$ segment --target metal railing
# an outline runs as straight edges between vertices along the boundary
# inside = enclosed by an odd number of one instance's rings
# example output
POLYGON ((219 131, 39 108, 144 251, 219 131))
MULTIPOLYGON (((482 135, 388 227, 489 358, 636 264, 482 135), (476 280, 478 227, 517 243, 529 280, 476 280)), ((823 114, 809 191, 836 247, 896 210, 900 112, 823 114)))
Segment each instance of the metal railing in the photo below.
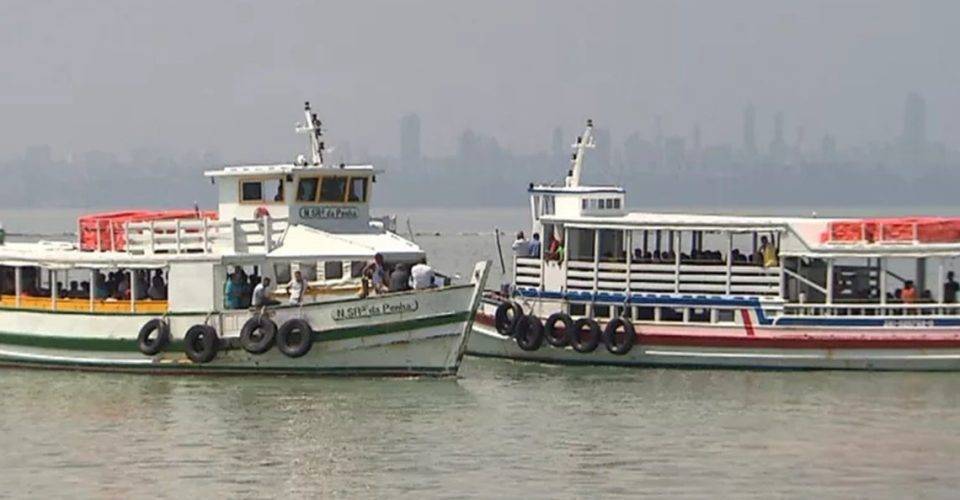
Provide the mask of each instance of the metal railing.
POLYGON ((132 254, 183 253, 211 253, 218 247, 228 246, 238 253, 267 253, 280 244, 284 232, 288 225, 288 219, 264 217, 257 219, 236 219, 224 221, 209 219, 184 219, 142 222, 129 222, 124 224, 124 231, 126 239, 125 251, 132 254))

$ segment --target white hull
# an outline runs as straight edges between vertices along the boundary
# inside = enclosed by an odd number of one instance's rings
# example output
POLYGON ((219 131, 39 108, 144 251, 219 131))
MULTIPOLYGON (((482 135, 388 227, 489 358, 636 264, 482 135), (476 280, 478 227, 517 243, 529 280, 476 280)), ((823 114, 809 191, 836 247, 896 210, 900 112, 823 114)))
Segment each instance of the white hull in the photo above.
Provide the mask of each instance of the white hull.
POLYGON ((157 373, 265 373, 364 375, 454 375, 459 368, 485 276, 485 270, 473 285, 385 295, 366 299, 348 299, 308 305, 301 308, 281 307, 274 311, 273 318, 278 324, 295 317, 306 319, 315 332, 313 346, 306 355, 296 358, 287 357, 275 347, 262 354, 251 354, 241 349, 235 339, 251 312, 238 311, 215 315, 180 315, 168 317, 174 342, 165 352, 152 356, 141 354, 136 347, 139 328, 152 317, 148 315, 62 313, 0 309, 0 365, 157 373), (210 363, 198 364, 187 358, 179 341, 189 327, 206 322, 216 329, 224 344, 234 346, 220 351, 210 363))
POLYGON ((526 351, 518 347, 513 339, 498 334, 494 328, 476 323, 468 345, 468 355, 494 357, 526 361, 562 364, 705 368, 776 369, 956 371, 960 369, 960 349, 890 348, 872 349, 767 348, 649 345, 643 345, 641 339, 627 354, 618 355, 608 352, 602 344, 592 353, 579 353, 570 348, 557 348, 545 343, 537 351, 526 351))

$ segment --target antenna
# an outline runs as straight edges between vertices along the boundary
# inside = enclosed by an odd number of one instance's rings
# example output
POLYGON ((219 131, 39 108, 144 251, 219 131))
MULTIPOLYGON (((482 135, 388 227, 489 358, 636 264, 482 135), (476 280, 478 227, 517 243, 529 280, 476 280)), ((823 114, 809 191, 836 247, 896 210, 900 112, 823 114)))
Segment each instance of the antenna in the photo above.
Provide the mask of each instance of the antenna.
POLYGON ((583 134, 577 137, 577 142, 571 146, 576 150, 572 155, 571 164, 571 169, 566 180, 567 187, 575 187, 580 185, 582 174, 582 164, 585 151, 587 148, 592 149, 596 147, 592 133, 593 125, 592 119, 587 119, 586 128, 583 134))
POLYGON ((322 124, 317 114, 312 112, 309 101, 306 101, 304 111, 307 125, 297 124, 295 132, 307 134, 309 138, 309 146, 313 166, 323 166, 324 143, 322 140, 322 124))

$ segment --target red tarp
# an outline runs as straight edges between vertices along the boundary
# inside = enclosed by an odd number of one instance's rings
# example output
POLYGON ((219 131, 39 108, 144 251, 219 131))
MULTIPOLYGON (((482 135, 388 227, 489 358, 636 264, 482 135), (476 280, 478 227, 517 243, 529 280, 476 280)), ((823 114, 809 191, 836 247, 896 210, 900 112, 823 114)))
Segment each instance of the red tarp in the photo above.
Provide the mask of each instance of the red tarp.
POLYGON ((197 219, 202 218, 217 219, 217 212, 213 211, 175 210, 152 211, 146 210, 136 210, 134 211, 125 211, 109 212, 86 215, 78 218, 78 225, 80 249, 86 251, 121 251, 125 249, 126 239, 124 224, 128 222, 139 222, 184 219, 197 219))
POLYGON ((926 217, 901 217, 899 218, 879 218, 837 221, 829 223, 828 230, 821 235, 821 242, 839 242, 844 243, 871 242, 910 242, 914 240, 923 243, 947 243, 960 242, 960 218, 926 217))

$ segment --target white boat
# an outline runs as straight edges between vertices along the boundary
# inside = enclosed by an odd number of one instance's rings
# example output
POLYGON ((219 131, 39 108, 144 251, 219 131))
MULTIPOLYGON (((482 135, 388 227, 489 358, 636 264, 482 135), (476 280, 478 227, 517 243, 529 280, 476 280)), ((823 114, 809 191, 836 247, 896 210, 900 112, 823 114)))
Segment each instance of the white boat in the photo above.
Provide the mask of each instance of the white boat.
POLYGON ((259 373, 369 375, 454 375, 459 367, 487 274, 487 262, 477 263, 470 284, 451 284, 438 275, 437 286, 393 293, 364 293, 362 269, 379 253, 387 268, 420 262, 426 256, 419 246, 393 233, 394 218, 372 219, 368 206, 377 172, 372 166, 325 166, 320 121, 306 104, 306 123, 297 129, 309 135, 311 159, 301 157, 292 164, 229 167, 205 173, 219 188, 219 211, 118 212, 80 217, 76 242, 0 242, 0 364, 33 367, 165 373, 259 373), (274 292, 278 305, 249 307, 254 286, 266 278, 279 285, 274 292), (293 277, 299 272, 304 280, 298 285, 293 277), (297 293, 305 281, 306 293, 297 293))
POLYGON ((543 234, 543 252, 514 256, 510 292, 489 292, 479 314, 468 348, 468 354, 553 363, 659 366, 809 369, 960 370, 960 305, 956 304, 958 285, 951 275, 960 254, 960 218, 916 217, 853 219, 629 212, 623 187, 582 185, 583 154, 594 145, 590 122, 576 144, 572 167, 562 185, 530 185, 532 233, 543 234))

